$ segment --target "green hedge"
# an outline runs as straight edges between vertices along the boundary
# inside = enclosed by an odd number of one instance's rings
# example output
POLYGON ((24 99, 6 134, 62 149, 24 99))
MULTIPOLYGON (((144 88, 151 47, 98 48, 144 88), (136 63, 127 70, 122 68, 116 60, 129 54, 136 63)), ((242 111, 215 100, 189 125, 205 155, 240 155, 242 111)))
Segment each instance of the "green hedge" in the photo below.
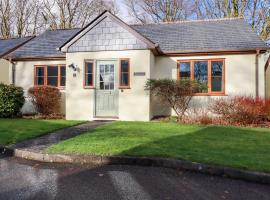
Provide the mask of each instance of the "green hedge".
POLYGON ((0 118, 4 118, 17 117, 20 113, 20 111, 25 101, 23 89, 20 87, 16 87, 12 85, 8 85, 2 84, 0 82, 0 118))

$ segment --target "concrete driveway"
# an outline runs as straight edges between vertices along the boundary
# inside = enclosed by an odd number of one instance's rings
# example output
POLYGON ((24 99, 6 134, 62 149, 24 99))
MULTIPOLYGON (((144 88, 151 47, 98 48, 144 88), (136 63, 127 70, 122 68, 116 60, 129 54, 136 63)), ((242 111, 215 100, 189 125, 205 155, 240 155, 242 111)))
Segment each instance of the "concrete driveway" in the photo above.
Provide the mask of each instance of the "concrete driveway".
POLYGON ((132 166, 103 166, 99 167, 87 166, 47 164, 16 159, 14 158, 0 158, 0 199, 10 200, 11 199, 74 199, 78 200, 82 199, 99 200, 119 200, 123 199, 132 200, 196 200, 205 199, 203 200, 232 199, 241 199, 245 200, 254 199, 270 199, 270 186, 223 178, 188 172, 177 171, 169 169, 132 166))

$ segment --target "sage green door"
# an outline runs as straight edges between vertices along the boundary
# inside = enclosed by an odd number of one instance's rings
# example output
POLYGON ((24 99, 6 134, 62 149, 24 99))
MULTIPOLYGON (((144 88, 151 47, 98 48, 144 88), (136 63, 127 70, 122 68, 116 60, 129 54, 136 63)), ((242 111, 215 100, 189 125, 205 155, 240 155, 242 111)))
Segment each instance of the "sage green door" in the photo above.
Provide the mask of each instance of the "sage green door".
POLYGON ((117 81, 118 79, 118 70, 117 61, 111 61, 105 60, 107 61, 97 61, 96 68, 96 76, 97 74, 96 81, 96 85, 95 106, 95 113, 96 117, 117 117, 118 115, 118 106, 119 102, 118 100, 119 94, 117 81))

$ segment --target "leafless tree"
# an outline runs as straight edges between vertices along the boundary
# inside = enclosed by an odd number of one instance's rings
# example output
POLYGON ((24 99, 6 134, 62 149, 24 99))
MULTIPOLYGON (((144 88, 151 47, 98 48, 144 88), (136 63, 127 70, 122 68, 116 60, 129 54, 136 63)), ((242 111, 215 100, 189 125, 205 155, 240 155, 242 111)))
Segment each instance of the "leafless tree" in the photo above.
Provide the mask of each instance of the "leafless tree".
POLYGON ((109 2, 102 0, 43 0, 43 9, 42 13, 45 23, 50 27, 48 28, 54 29, 58 28, 62 29, 78 27, 82 27, 97 15, 106 9, 109 10, 113 10, 114 6, 113 1, 109 2))
POLYGON ((262 39, 266 41, 270 39, 270 0, 195 0, 195 9, 196 17, 200 19, 209 18, 232 17, 244 17, 254 30, 260 35, 262 39))
POLYGON ((113 0, 109 1, 105 0, 0 0, 0 38, 9 38, 15 36, 22 37, 28 35, 33 35, 38 34, 48 28, 53 29, 62 29, 78 27, 83 27, 89 22, 96 16, 105 10, 109 10, 115 14, 117 10, 113 0))
POLYGON ((126 0, 125 3, 129 10, 130 15, 134 17, 135 18, 137 22, 143 23, 152 22, 171 22, 173 21, 187 19, 187 18, 190 14, 192 9, 191 6, 190 1, 186 0, 169 0, 171 1, 165 0, 126 0))
POLYGON ((12 33, 11 34, 12 18, 12 13, 11 2, 8 0, 0 0, 0 25, 1 37, 3 38, 7 38, 11 37, 12 33))

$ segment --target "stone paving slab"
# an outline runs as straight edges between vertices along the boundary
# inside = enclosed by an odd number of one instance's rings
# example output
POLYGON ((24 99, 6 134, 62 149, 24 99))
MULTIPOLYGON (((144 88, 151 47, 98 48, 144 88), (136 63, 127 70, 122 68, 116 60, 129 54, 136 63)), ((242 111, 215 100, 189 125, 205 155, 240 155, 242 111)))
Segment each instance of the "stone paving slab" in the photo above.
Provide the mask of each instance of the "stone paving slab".
POLYGON ((24 150, 28 150, 32 152, 42 153, 46 148, 61 141, 77 136, 97 127, 111 122, 105 121, 90 121, 92 122, 88 122, 74 126, 65 128, 40 137, 35 139, 27 140, 17 144, 8 146, 8 148, 15 149, 24 150))

